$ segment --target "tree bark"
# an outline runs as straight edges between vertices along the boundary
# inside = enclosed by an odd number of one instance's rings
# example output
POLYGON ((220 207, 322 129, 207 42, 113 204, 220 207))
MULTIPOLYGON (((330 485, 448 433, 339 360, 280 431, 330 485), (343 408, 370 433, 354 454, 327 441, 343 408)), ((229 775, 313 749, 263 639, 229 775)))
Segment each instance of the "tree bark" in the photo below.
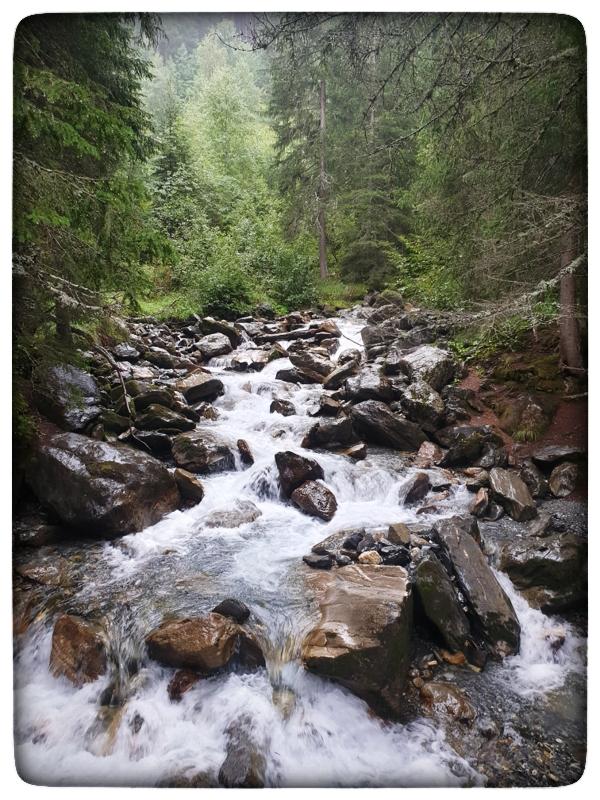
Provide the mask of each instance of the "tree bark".
MULTIPOLYGON (((561 276, 560 287, 560 322, 559 326, 560 340, 560 357, 564 369, 569 372, 580 373, 584 371, 579 324, 577 316, 576 279, 574 272, 569 271, 561 276)), ((575 231, 571 229, 564 234, 561 240, 560 266, 562 270, 566 267, 576 258, 577 238, 575 231)))
POLYGON ((328 275, 326 226, 325 211, 326 187, 326 164, 325 131, 326 122, 325 111, 326 94, 325 81, 321 79, 320 84, 320 168, 319 175, 318 208, 319 250, 320 278, 325 279, 328 275))

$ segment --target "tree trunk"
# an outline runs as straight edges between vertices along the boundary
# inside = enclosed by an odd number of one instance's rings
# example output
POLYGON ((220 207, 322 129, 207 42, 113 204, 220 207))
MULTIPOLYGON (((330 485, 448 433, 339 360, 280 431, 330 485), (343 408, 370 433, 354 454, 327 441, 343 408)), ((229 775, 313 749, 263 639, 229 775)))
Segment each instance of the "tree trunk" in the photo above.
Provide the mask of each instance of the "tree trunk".
MULTIPOLYGON (((560 355, 563 368, 567 371, 580 374, 584 370, 581 348, 580 331, 577 317, 576 278, 574 272, 567 272, 561 276, 560 287, 560 355)), ((561 247, 560 266, 562 270, 566 267, 576 258, 577 238, 575 231, 571 229, 564 234, 561 241, 561 247)))
POLYGON ((67 346, 72 346, 73 342, 71 324, 71 316, 68 310, 64 304, 57 300, 55 303, 55 317, 56 333, 60 341, 67 346))
POLYGON ((319 253, 320 275, 323 280, 328 276, 326 227, 325 212, 326 182, 325 139, 325 127, 326 123, 325 112, 325 103, 326 99, 325 86, 325 81, 321 79, 320 84, 320 169, 319 176, 318 209, 319 247, 319 253))

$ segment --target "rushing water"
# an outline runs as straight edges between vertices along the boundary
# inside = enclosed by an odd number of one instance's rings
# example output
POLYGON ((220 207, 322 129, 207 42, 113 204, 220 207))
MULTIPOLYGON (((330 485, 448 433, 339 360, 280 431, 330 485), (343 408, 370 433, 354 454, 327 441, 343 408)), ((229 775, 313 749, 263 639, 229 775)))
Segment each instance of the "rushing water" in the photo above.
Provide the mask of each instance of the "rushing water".
MULTIPOLYGON (((299 387, 274 380, 276 372, 290 363, 280 358, 258 373, 227 372, 228 358, 214 359, 210 366, 224 381, 226 393, 215 402, 219 420, 201 423, 235 443, 241 436, 249 443, 256 463, 203 479, 205 499, 190 510, 173 513, 149 529, 107 544, 65 545, 62 549, 70 574, 69 591, 58 593, 54 608, 98 617, 106 629, 115 672, 79 689, 48 673, 52 618, 44 614, 22 637, 15 664, 16 752, 20 773, 29 781, 42 784, 153 785, 175 777, 217 772, 226 755, 227 728, 243 715, 251 720, 253 741, 266 758, 266 785, 364 786, 477 785, 483 780, 446 742, 442 729, 422 718, 406 725, 385 723, 371 714, 365 703, 343 689, 305 672, 299 664, 299 642, 314 613, 304 589, 301 556, 330 533, 345 527, 370 526, 425 519, 398 504, 399 489, 409 471, 398 454, 370 448, 368 459, 358 462, 323 452, 314 454, 325 470, 325 481, 336 495, 339 509, 330 524, 309 517, 279 499, 273 454, 286 448, 300 453, 299 441, 314 421, 307 413, 316 406, 322 387, 299 387), (177 703, 169 702, 166 687, 173 672, 145 659, 131 677, 126 666, 143 655, 143 637, 167 614, 202 614, 228 595, 242 599, 252 610, 251 624, 265 651, 267 667, 254 673, 231 673, 202 680, 177 703), (250 500, 262 511, 259 519, 235 529, 205 527, 204 521, 212 511, 230 509, 240 500, 250 500), (268 413, 273 397, 292 400, 298 415, 289 417, 268 413), (110 683, 120 701, 110 710, 100 700, 110 683)), ((528 606, 504 575, 497 576, 512 599, 524 630, 522 652, 495 670, 495 679, 517 694, 529 695, 560 687, 567 675, 580 668, 579 639, 567 625, 565 644, 557 657, 546 634, 558 623, 528 606)), ((339 321, 344 335, 336 357, 360 341, 360 320, 350 317, 339 321)), ((466 510, 467 490, 458 487, 440 505, 438 514, 448 515, 466 510)))

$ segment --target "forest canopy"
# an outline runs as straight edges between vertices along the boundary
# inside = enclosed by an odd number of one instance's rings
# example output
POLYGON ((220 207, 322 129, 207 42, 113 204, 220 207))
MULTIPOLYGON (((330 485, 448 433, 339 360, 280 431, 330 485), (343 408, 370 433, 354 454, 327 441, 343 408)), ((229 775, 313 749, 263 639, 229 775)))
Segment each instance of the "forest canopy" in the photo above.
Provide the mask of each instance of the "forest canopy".
POLYGON ((583 366, 578 327, 585 301, 586 95, 585 39, 581 24, 568 16, 487 14, 288 14, 278 15, 40 15, 24 19, 16 32, 14 71, 14 230, 15 366, 17 377, 28 377, 39 362, 74 347, 73 336, 84 335, 116 313, 151 313, 183 317, 198 312, 234 319, 262 305, 288 311, 316 304, 350 305, 372 289, 395 288, 416 305, 519 317, 527 327, 549 318, 561 324, 563 363, 577 370, 583 366))

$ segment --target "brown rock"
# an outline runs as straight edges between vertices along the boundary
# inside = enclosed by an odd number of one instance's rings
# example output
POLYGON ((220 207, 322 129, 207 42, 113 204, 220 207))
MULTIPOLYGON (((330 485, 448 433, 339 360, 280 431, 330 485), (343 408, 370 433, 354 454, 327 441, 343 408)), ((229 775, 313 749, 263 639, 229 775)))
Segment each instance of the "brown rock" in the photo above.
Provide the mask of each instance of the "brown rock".
POLYGON ((337 509, 337 502, 335 497, 331 491, 323 484, 317 481, 309 480, 304 483, 292 492, 291 497, 292 502, 300 508, 305 513, 328 521, 332 519, 337 509))
POLYGON ((176 468, 173 474, 180 492, 183 498, 194 503, 200 503, 204 496, 204 489, 202 483, 190 472, 181 468, 176 468))
POLYGON ((237 439, 237 447, 241 457, 242 463, 249 465, 254 464, 254 458, 249 445, 246 440, 242 439, 237 439))
POLYGON ((184 694, 196 684, 200 680, 201 676, 192 670, 180 669, 174 675, 168 685, 167 690, 170 700, 174 702, 179 702, 184 694))
POLYGON ((429 712, 451 716, 462 722, 472 722, 476 717, 476 711, 464 693, 456 685, 445 682, 435 682, 431 681, 421 686, 420 693, 429 712))
POLYGON ((53 632, 50 660, 50 669, 53 675, 66 677, 77 686, 94 681, 106 672, 107 662, 104 639, 96 628, 79 617, 68 615, 61 615, 56 621, 53 632))
POLYGON ((241 630, 237 624, 222 615, 211 612, 201 617, 164 622, 147 636, 146 641, 150 657, 166 666, 199 670, 203 673, 208 674, 227 665, 235 653, 241 630))
POLYGON ((537 508, 528 487, 518 474, 499 468, 494 468, 489 473, 490 486, 495 499, 500 503, 508 514, 517 521, 524 521, 532 519, 537 515, 537 508))
POLYGON ((181 392, 189 403, 195 403, 202 400, 213 399, 223 393, 224 387, 222 381, 211 374, 202 370, 198 370, 191 373, 176 384, 177 390, 181 392))
POLYGON ((279 477, 281 489, 284 496, 289 497, 295 489, 302 485, 306 480, 315 480, 324 478, 324 473, 320 465, 314 460, 306 458, 289 451, 281 451, 275 454, 275 460, 279 473, 279 477))

